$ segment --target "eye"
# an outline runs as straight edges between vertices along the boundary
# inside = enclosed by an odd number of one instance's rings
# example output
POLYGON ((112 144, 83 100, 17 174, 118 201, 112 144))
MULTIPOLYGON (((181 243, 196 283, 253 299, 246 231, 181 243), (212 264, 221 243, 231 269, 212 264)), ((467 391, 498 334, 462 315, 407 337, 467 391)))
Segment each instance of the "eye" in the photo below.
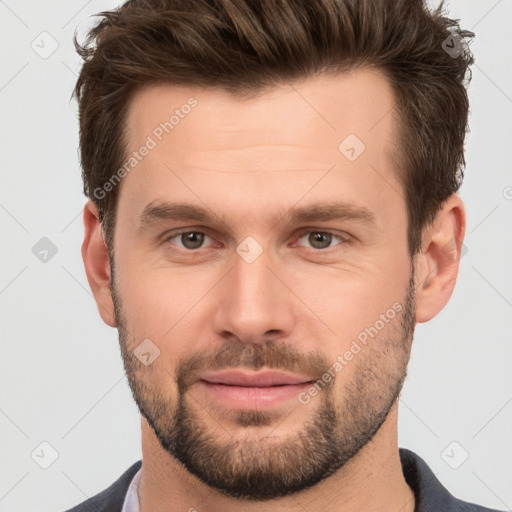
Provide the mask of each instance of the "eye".
POLYGON ((207 234, 203 232, 190 230, 172 233, 165 237, 164 242, 170 242, 174 243, 180 247, 184 249, 189 250, 194 250, 200 248, 203 244, 205 237, 209 238, 207 234), (180 246, 179 243, 172 242, 176 238, 182 245, 180 246))
MULTIPOLYGON (((317 250, 321 250, 330 249, 333 238, 341 241, 341 243, 349 243, 349 237, 343 237, 334 233, 330 231, 311 230, 302 231, 299 235, 299 240, 306 238, 307 242, 311 245, 313 249, 317 250)), ((292 246, 296 246, 295 242, 292 246)))
MULTIPOLYGON (((202 248, 206 239, 211 237, 202 231, 188 229, 170 233, 163 238, 163 243, 170 243, 188 251, 193 251, 202 248)), ((312 249, 319 251, 324 251, 332 247, 333 238, 341 242, 335 245, 345 244, 351 242, 348 236, 344 237, 335 233, 330 231, 314 230, 308 229, 299 233, 297 241, 299 241, 305 238, 310 245, 312 249)), ((296 247, 298 243, 294 243, 290 246, 296 247)))

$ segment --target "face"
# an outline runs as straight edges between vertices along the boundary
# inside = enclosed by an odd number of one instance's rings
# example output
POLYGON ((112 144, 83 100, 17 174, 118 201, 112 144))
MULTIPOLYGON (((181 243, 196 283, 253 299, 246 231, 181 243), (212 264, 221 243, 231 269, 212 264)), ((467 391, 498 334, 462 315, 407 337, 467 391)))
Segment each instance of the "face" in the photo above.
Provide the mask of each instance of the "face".
POLYGON ((164 450, 205 483, 230 496, 257 500, 271 499, 312 486, 335 472, 360 451, 381 427, 398 396, 404 380, 414 328, 414 274, 407 248, 407 214, 403 191, 393 164, 396 140, 391 113, 395 101, 389 84, 377 71, 362 71, 321 77, 278 87, 258 96, 243 99, 224 92, 161 85, 144 88, 131 101, 127 119, 129 153, 138 152, 120 187, 112 265, 112 291, 123 359, 134 398, 164 450))

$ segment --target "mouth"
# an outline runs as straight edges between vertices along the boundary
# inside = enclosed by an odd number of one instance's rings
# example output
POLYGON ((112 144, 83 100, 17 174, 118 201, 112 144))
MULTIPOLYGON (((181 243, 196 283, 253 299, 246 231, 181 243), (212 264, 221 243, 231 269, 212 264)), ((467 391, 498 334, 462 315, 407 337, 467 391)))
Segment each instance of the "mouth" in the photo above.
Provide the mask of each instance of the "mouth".
POLYGON ((313 380, 309 377, 290 374, 284 372, 264 370, 257 372, 252 372, 241 370, 226 370, 215 372, 209 372, 202 374, 198 383, 210 398, 226 407, 233 409, 258 410, 266 410, 297 398, 299 393, 312 384, 313 380))

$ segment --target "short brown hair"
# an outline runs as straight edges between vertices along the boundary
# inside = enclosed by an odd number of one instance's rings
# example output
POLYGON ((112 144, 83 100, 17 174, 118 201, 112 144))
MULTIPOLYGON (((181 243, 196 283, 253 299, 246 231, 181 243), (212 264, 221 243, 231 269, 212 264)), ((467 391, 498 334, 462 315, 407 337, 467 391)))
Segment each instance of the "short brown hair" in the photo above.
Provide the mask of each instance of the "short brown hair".
POLYGON ((391 83, 396 97, 396 118, 399 129, 397 172, 404 189, 408 215, 408 248, 412 258, 420 249, 422 229, 432 222, 442 203, 460 188, 464 172, 464 141, 467 128, 468 100, 465 83, 470 81, 469 65, 474 61, 466 43, 475 34, 461 29, 457 21, 445 17, 442 4, 431 12, 421 0, 131 0, 116 9, 99 13, 102 18, 90 31, 82 47, 74 37, 75 46, 84 61, 74 92, 79 102, 80 150, 85 194, 97 204, 109 249, 113 239, 119 186, 98 198, 93 192, 103 186, 123 164, 127 152, 125 122, 127 107, 135 92, 150 84, 194 85, 225 90, 234 94, 251 94, 287 81, 364 66, 380 69, 391 83), (457 45, 458 52, 448 52, 457 45))

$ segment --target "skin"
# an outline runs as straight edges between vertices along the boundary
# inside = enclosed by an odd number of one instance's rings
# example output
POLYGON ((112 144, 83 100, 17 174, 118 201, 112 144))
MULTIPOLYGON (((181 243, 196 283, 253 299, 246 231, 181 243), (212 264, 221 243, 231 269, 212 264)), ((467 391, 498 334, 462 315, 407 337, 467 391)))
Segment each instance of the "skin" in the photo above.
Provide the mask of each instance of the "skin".
MULTIPOLYGON (((297 350, 305 362, 310 354, 316 354, 332 365, 366 326, 371 326, 396 302, 404 304, 412 269, 407 247, 407 217, 403 189, 395 174, 392 157, 396 140, 391 112, 396 101, 389 83, 379 71, 363 69, 334 76, 325 75, 278 87, 253 98, 238 98, 225 92, 161 85, 148 87, 136 94, 130 104, 127 118, 129 151, 137 150, 160 123, 193 96, 199 104, 122 180, 114 242, 117 316, 112 295, 112 269, 94 203, 88 202, 84 210, 85 237, 82 250, 87 276, 101 316, 106 324, 126 329, 120 340, 131 384, 145 389, 148 402, 159 392, 172 413, 176 407, 179 386, 172 377, 180 362, 191 355, 216 353, 221 346, 260 350, 270 331, 274 341, 297 350), (294 225, 279 220, 279 214, 295 206, 310 206, 327 200, 344 201, 366 207, 375 214, 375 226, 352 220, 332 220, 294 225), (166 220, 141 228, 138 217, 148 204, 159 201, 178 201, 206 207, 225 217, 225 223, 166 220), (208 232, 202 246, 193 253, 182 247, 179 236, 160 245, 159 238, 177 228, 208 232), (160 349, 160 357, 149 367, 137 363, 132 350, 147 337, 160 349), (352 163, 338 149, 338 144, 351 132, 364 142, 366 150, 352 163), (327 249, 316 249, 300 230, 328 232, 351 238, 348 244, 334 237, 327 249), (264 250, 250 265, 235 250, 250 235, 264 250)), ((378 431, 347 463, 315 485, 294 494, 269 500, 244 501, 225 495, 193 475, 165 450, 145 417, 141 419, 143 467, 139 491, 142 512, 163 510, 254 511, 414 511, 414 496, 402 475, 397 442, 397 403, 395 399, 378 431)), ((432 225, 424 229, 421 252, 414 259, 414 324, 428 321, 443 309, 452 294, 458 271, 460 243, 448 257, 445 245, 455 238, 463 242, 466 222, 463 200, 456 193, 445 202, 432 225)), ((235 440, 253 445, 258 442, 260 453, 270 457, 274 447, 291 439, 319 414, 328 392, 320 392, 306 406, 294 400, 276 407, 269 424, 243 426, 238 411, 227 410, 194 384, 186 391, 190 408, 220 446, 235 440)), ((358 374, 368 378, 359 398, 377 409, 386 405, 378 398, 398 382, 408 361, 412 336, 400 340, 400 315, 395 317, 362 352, 337 373, 330 389, 341 422, 346 411, 344 399, 354 390, 358 374)))

